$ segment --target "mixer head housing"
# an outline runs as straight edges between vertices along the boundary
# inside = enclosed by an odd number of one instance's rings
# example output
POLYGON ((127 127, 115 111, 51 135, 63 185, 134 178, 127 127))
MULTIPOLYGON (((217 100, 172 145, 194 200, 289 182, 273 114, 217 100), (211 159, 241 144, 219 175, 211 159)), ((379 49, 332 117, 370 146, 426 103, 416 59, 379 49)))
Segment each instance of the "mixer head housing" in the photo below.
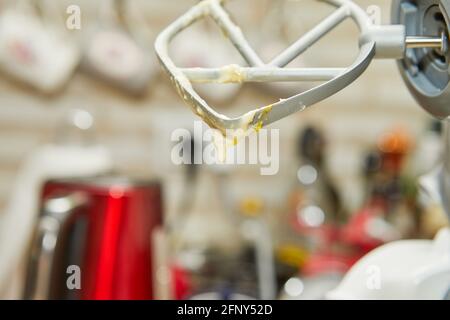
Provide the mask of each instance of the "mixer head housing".
MULTIPOLYGON (((450 59, 450 54, 448 50, 439 50, 427 48, 411 48, 406 50, 404 58, 398 61, 400 72, 409 90, 421 106, 432 115, 440 119, 444 119, 450 116, 450 89, 449 85, 450 75, 449 63, 450 59)), ((406 35, 418 35, 441 34, 444 38, 448 39, 450 24, 450 0, 395 0, 392 4, 392 23, 401 24, 405 26, 406 35)))

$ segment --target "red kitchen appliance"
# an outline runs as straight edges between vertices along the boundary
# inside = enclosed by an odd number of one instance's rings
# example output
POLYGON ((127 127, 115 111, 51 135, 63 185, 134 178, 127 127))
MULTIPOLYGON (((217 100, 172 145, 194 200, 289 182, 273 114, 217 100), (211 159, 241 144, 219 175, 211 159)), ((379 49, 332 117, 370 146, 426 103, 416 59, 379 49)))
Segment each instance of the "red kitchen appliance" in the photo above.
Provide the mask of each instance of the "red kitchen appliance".
POLYGON ((59 180, 49 181, 43 186, 41 212, 37 225, 28 268, 25 295, 26 299, 93 299, 98 300, 152 299, 154 295, 154 270, 155 260, 152 255, 152 236, 162 225, 162 191, 159 183, 143 181, 132 181, 127 178, 100 178, 59 180), (76 276, 80 278, 78 288, 76 276))

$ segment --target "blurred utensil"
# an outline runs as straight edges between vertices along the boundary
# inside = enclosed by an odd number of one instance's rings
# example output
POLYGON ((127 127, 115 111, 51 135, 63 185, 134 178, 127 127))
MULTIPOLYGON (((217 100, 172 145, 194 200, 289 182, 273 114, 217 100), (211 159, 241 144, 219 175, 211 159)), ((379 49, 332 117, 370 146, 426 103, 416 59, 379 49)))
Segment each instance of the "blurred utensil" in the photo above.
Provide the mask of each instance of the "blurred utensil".
POLYGON ((123 89, 130 93, 139 95, 145 93, 149 86, 150 80, 155 76, 158 71, 156 65, 142 45, 137 42, 133 35, 128 32, 126 25, 127 21, 121 21, 122 11, 124 7, 121 0, 106 0, 100 2, 98 6, 98 19, 95 23, 95 26, 91 28, 90 35, 85 41, 82 62, 82 67, 89 73, 115 86, 123 89))
POLYGON ((48 0, 43 6, 42 1, 36 1, 42 12, 50 12, 50 14, 39 16, 36 11, 31 5, 35 1, 19 1, 5 10, 0 16, 0 69, 7 74, 45 93, 53 93, 63 87, 70 78, 78 64, 80 57, 79 50, 67 34, 65 26, 56 24, 55 8, 50 8, 48 0))

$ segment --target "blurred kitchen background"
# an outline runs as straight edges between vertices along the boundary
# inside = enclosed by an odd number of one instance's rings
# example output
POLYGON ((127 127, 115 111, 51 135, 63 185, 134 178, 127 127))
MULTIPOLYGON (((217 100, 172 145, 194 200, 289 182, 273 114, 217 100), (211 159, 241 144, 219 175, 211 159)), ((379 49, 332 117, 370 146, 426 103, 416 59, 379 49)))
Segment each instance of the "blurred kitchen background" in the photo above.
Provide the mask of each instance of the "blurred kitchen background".
MULTIPOLYGON (((410 96, 393 61, 375 60, 360 79, 341 92, 303 112, 278 122, 270 127, 280 129, 280 172, 274 176, 261 176, 258 166, 240 166, 223 168, 200 166, 177 166, 171 162, 171 133, 178 128, 192 129, 196 118, 183 103, 159 66, 153 50, 153 43, 157 33, 198 1, 129 0, 117 1, 60 0, 0 1, 0 226, 17 219, 16 224, 35 226, 39 207, 22 210, 36 210, 35 215, 19 214, 12 209, 29 198, 26 192, 38 194, 45 177, 30 188, 17 188, 18 180, 24 181, 24 173, 41 168, 30 164, 50 145, 87 147, 100 146, 101 151, 89 153, 94 160, 82 164, 87 176, 110 170, 122 176, 159 181, 162 192, 162 216, 167 244, 160 249, 172 279, 168 286, 168 276, 154 275, 162 284, 152 295, 158 298, 214 297, 227 298, 320 298, 337 284, 346 270, 365 253, 386 242, 402 238, 431 238, 447 221, 437 209, 422 207, 417 197, 417 178, 434 167, 440 156, 440 124, 433 121, 410 96), (81 7, 81 29, 69 30, 65 27, 68 7, 73 5, 81 7), (33 49, 43 61, 39 67, 33 66, 33 49), (130 56, 120 61, 121 50, 130 56), (18 41, 10 46, 15 33, 18 41), (28 66, 33 72, 22 71, 28 66)), ((330 6, 316 1, 235 0, 226 5, 255 48, 268 60, 331 12, 330 6)), ((185 32, 175 41, 172 52, 175 61, 184 66, 218 66, 242 61, 214 25, 208 22, 185 32)), ((258 84, 199 87, 199 92, 224 114, 236 115, 259 105, 265 105, 307 89, 307 84, 258 84)), ((347 20, 292 64, 298 66, 348 66, 358 54, 356 26, 347 20)), ((0 298, 21 298, 28 259, 29 238, 12 251, 25 253, 11 261, 1 256, 0 298)), ((355 0, 360 5, 378 14, 383 24, 390 22, 390 0, 355 0)), ((46 165, 53 168, 66 160, 51 156, 46 165)), ((14 246, 5 235, 0 235, 4 246, 14 246)), ((62 176, 72 176, 69 168, 62 176)))

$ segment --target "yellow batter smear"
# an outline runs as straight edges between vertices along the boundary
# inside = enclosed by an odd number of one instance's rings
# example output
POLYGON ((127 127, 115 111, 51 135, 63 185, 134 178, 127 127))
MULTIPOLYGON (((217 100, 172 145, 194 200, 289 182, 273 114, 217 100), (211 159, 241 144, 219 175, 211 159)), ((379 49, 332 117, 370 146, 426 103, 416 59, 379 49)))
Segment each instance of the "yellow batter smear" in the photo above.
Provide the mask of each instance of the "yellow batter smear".
POLYGON ((264 107, 266 108, 262 111, 260 119, 256 124, 254 127, 254 129, 257 133, 262 129, 264 125, 264 121, 267 120, 268 115, 271 111, 273 107, 273 105, 268 105, 270 106, 264 107))
POLYGON ((221 68, 220 72, 220 76, 217 82, 222 83, 241 83, 245 80, 246 76, 245 75, 242 71, 242 68, 238 65, 234 64, 230 64, 232 65, 225 66, 221 68))
POLYGON ((214 136, 213 142, 216 149, 217 160, 222 163, 226 163, 228 150, 231 150, 231 148, 236 147, 239 143, 241 141, 254 132, 258 133, 262 129, 267 118, 272 109, 273 105, 269 105, 263 108, 265 109, 259 114, 259 121, 254 125, 250 127, 250 126, 255 120, 256 112, 251 112, 247 114, 242 117, 242 122, 241 126, 237 129, 233 130, 226 130, 224 133, 216 129, 214 136))

